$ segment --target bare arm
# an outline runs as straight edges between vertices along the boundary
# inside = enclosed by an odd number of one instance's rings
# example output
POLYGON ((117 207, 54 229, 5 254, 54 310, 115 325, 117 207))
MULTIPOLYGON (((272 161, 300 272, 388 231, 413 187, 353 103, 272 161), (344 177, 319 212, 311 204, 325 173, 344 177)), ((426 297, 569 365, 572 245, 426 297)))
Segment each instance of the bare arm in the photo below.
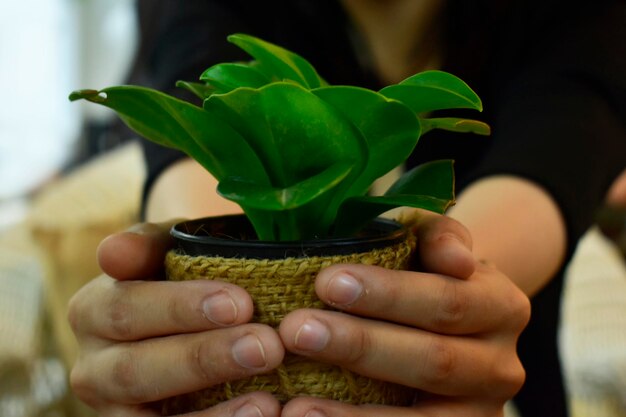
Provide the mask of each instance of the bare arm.
POLYGON ((552 198, 541 187, 525 179, 509 176, 495 176, 480 180, 470 186, 459 196, 457 204, 451 210, 450 215, 468 228, 473 240, 473 251, 477 257, 494 263, 503 273, 509 277, 530 297, 543 287, 560 267, 565 255, 566 235, 564 223, 559 210, 552 198))
POLYGON ((221 197, 216 193, 217 181, 197 163, 190 159, 184 159, 169 167, 159 176, 152 189, 146 203, 146 220, 152 222, 161 222, 176 218, 198 218, 217 215, 241 213, 241 209, 238 205, 221 197))
POLYGON ((615 207, 626 208, 626 168, 614 182, 608 192, 607 197, 606 204, 615 207))

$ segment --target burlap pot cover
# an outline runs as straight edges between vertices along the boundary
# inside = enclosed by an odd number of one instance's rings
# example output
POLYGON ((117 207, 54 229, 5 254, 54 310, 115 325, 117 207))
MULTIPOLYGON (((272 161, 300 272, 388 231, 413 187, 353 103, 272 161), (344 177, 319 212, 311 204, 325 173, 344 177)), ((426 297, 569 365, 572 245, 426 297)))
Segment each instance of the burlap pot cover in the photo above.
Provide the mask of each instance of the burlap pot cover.
MULTIPOLYGON (((314 289, 314 280, 321 269, 333 264, 356 263, 381 266, 390 269, 407 269, 416 242, 412 234, 406 233, 403 240, 390 246, 352 254, 271 259, 228 258, 217 256, 192 256, 182 253, 180 249, 172 249, 166 256, 166 269, 167 279, 176 281, 204 279, 220 280, 240 286, 249 292, 254 302, 253 322, 265 324, 277 329, 285 314, 300 308, 329 308, 318 299, 314 289)), ((408 405, 413 401, 414 391, 402 386, 361 376, 338 366, 317 362, 307 358, 287 353, 283 362, 277 369, 268 373, 226 383, 196 392, 175 397, 164 402, 162 412, 167 415, 183 413, 204 409, 243 394, 262 390, 270 392, 283 403, 296 396, 316 396, 356 404, 381 404, 408 405)))

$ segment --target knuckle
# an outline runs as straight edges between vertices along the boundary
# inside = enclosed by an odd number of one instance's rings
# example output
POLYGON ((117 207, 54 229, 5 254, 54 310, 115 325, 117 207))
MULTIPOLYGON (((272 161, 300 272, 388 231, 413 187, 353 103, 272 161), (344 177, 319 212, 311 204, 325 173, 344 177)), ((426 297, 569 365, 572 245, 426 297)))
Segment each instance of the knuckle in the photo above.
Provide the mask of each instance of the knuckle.
POLYGON ((67 316, 67 320, 72 330, 75 334, 79 333, 81 321, 84 315, 82 311, 80 299, 76 294, 70 300, 68 304, 67 316))
POLYGON ((531 304, 529 298, 519 289, 516 287, 511 292, 506 304, 507 308, 507 314, 503 316, 504 320, 508 323, 511 329, 517 334, 521 333, 528 323, 530 319, 531 311, 531 304))
POLYGON ((346 352, 345 362, 350 365, 357 366, 365 362, 374 348, 374 340, 370 333, 364 329, 360 328, 357 328, 355 333, 350 340, 349 347, 346 352))
POLYGON ((89 378, 88 374, 85 370, 85 367, 82 366, 80 360, 72 369, 69 376, 69 382, 73 392, 79 399, 94 408, 96 404, 95 388, 93 379, 89 378))
POLYGON ((78 336, 85 332, 92 321, 93 316, 93 312, 98 310, 94 308, 93 293, 93 288, 98 286, 101 279, 101 277, 93 280, 78 290, 70 299, 68 303, 67 313, 66 317, 72 331, 78 336))
POLYGON ((458 283, 446 281, 442 291, 442 295, 439 299, 439 303, 437 311, 433 319, 435 328, 445 330, 453 328, 459 325, 465 319, 470 308, 470 301, 468 295, 459 289, 458 283))
POLYGON ((453 348, 443 340, 440 338, 434 337, 426 353, 426 365, 427 369, 425 373, 425 377, 428 384, 439 385, 449 380, 454 374, 458 360, 453 348))
POLYGON ((131 339, 134 331, 132 308, 132 304, 125 299, 119 296, 114 296, 106 309, 106 318, 107 324, 106 328, 112 339, 117 340, 126 340, 131 339))
POLYGON ((514 396, 521 388, 524 383, 526 377, 526 373, 524 368, 517 356, 513 356, 508 362, 498 361, 499 365, 492 368, 491 386, 495 388, 495 390, 491 391, 496 397, 501 398, 508 399, 514 396), (507 364, 503 366, 503 362, 507 364))
MULTIPOLYGON (((397 309, 399 304, 403 297, 406 297, 406 288, 401 285, 384 285, 381 289, 382 291, 371 295, 376 297, 380 307, 378 308, 382 311, 392 311, 397 309)), ((390 276, 391 271, 383 271, 385 280, 384 282, 394 282, 394 277, 390 276)))
POLYGON ((186 329, 190 327, 190 319, 189 315, 185 310, 185 306, 181 305, 181 298, 174 296, 170 297, 166 297, 165 304, 167 315, 167 320, 169 320, 175 328, 180 329, 186 329))
POLYGON ((189 365, 188 367, 192 372, 197 380, 201 381, 205 386, 210 386, 216 375, 216 370, 222 369, 224 367, 215 366, 216 362, 214 357, 213 350, 209 344, 203 341, 199 341, 194 347, 189 350, 187 361, 189 365))
POLYGON ((530 320, 531 316, 531 303, 529 297, 525 294, 522 293, 519 302, 519 308, 518 312, 519 312, 518 316, 520 319, 519 323, 520 327, 520 333, 527 326, 530 320))
POLYGON ((145 401, 146 390, 140 382, 137 367, 137 359, 132 350, 123 350, 116 358, 111 368, 111 382, 117 387, 124 397, 126 402, 135 404, 140 403, 145 401))

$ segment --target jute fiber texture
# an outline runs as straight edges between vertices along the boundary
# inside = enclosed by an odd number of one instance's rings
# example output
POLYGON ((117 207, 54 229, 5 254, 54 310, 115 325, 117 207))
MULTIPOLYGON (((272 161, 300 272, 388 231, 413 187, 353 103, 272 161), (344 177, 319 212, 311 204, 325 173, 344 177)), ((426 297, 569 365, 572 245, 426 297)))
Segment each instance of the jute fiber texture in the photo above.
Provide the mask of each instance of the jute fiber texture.
MULTIPOLYGON (((186 280, 209 279, 225 281, 242 287, 250 293, 254 303, 253 322, 262 323, 277 328, 287 313, 300 308, 329 308, 318 299, 314 289, 314 282, 318 272, 323 268, 335 264, 356 263, 381 266, 390 269, 407 269, 415 246, 415 238, 411 235, 403 242, 390 247, 349 255, 268 260, 190 256, 171 250, 166 257, 166 271, 168 279, 178 281, 186 280)), ((269 373, 223 384, 191 394, 178 396, 163 403, 163 410, 167 415, 203 409, 246 393, 262 390, 270 392, 283 403, 296 396, 314 396, 332 399, 354 404, 381 404, 410 405, 415 392, 405 387, 360 376, 338 366, 317 362, 288 352, 283 362, 276 370, 269 373)))

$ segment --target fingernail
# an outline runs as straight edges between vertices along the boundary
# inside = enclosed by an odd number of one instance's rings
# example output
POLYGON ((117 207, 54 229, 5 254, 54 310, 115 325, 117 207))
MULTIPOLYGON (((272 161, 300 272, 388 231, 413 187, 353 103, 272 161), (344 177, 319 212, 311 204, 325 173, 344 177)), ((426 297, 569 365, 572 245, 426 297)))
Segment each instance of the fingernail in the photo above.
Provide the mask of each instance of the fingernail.
POLYGON ((234 323, 238 316, 238 309, 236 304, 233 299, 227 291, 223 290, 209 296, 209 297, 204 300, 202 307, 206 318, 212 322, 219 325, 229 325, 234 323))
POLYGON ((295 336, 294 344, 297 349, 305 351, 318 352, 325 348, 328 343, 330 337, 330 333, 327 327, 319 321, 314 319, 308 319, 298 330, 295 336))
POLYGON ((327 289, 327 296, 332 303, 334 304, 347 306, 355 302, 361 295, 363 291, 363 287, 359 281, 350 275, 343 273, 335 276, 329 281, 327 289))
POLYGON ((232 347, 232 352, 234 360, 243 367, 252 369, 257 368, 264 368, 267 364, 265 351, 261 342, 257 336, 253 334, 248 334, 236 341, 232 347))
POLYGON ((126 229, 126 233, 127 232, 139 235, 147 235, 156 234, 161 232, 159 226, 153 223, 137 223, 126 229))
POLYGON ((233 417, 263 417, 263 413, 261 412, 260 408, 252 404, 247 403, 235 411, 233 417))
POLYGON ((465 254, 467 253, 471 254, 471 251, 463 241, 457 236, 453 234, 445 234, 440 238, 446 242, 450 242, 451 245, 458 250, 465 254))

